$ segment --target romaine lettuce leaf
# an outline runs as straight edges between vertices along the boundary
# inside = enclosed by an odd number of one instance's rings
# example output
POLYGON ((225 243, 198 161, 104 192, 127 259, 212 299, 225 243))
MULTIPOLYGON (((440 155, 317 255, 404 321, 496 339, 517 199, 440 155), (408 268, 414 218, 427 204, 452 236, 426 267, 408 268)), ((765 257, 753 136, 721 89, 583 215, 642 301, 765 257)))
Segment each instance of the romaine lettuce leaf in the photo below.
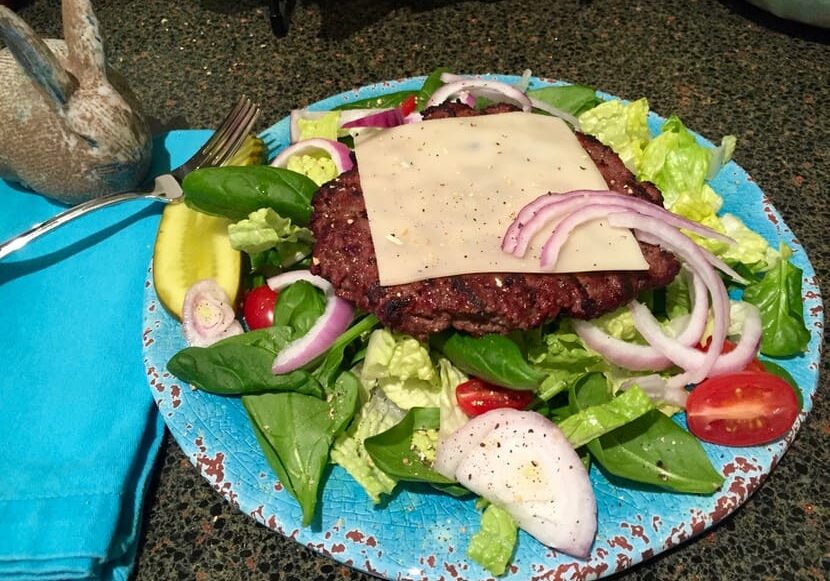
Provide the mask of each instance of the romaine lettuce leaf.
POLYGON ((619 100, 610 100, 600 104, 582 113, 578 118, 583 131, 597 138, 604 144, 612 148, 620 157, 624 163, 632 172, 637 173, 644 148, 650 139, 650 135, 647 124, 648 102, 645 98, 626 104, 619 100))
POLYGON ((367 403, 360 408, 356 417, 349 430, 338 437, 331 450, 331 460, 345 469, 361 486, 376 505, 380 500, 381 494, 390 494, 394 488, 396 481, 375 466, 364 445, 366 439, 386 431, 403 419, 406 413, 393 403, 379 390, 375 389, 367 403))
POLYGON ((340 119, 340 111, 328 111, 317 119, 299 119, 298 124, 300 132, 299 140, 305 140, 313 138, 321 138, 336 141, 338 137, 338 130, 340 119))
POLYGON ((361 377, 365 381, 375 381, 378 386, 396 405, 406 410, 416 407, 440 407, 441 385, 440 380, 427 348, 415 339, 405 335, 395 334, 385 329, 378 329, 371 334, 367 347, 361 377))
POLYGON ((294 171, 307 177, 313 181, 319 187, 338 176, 338 170, 333 160, 328 156, 324 154, 314 155, 305 154, 291 156, 288 160, 286 167, 290 170, 294 171))
POLYGON ((489 504, 482 513, 480 530, 471 537, 467 552, 468 557, 482 566, 494 575, 498 576, 503 574, 515 548, 517 537, 517 526, 511 515, 505 510, 493 504, 489 504))
POLYGON ((314 241, 312 232, 308 229, 294 225, 289 218, 284 218, 271 208, 263 208, 249 214, 248 218, 228 226, 229 241, 233 248, 251 254, 253 264, 268 263, 288 266, 310 254, 314 241))

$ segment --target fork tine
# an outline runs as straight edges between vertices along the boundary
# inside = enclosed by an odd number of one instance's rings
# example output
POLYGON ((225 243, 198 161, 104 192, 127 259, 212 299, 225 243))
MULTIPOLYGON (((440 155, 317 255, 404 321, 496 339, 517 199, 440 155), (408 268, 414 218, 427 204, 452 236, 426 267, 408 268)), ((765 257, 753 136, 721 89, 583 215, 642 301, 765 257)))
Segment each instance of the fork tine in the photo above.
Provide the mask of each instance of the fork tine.
MULTIPOLYGON (((244 113, 251 104, 250 99, 242 95, 235 106, 229 113, 205 145, 198 151, 206 158, 213 156, 218 149, 223 145, 231 128, 237 123, 237 119, 244 113)), ((200 165, 205 164, 203 159, 200 165)))
POLYGON ((223 147, 216 154, 213 160, 213 165, 221 165, 231 157, 236 152, 247 137, 256 121, 260 111, 257 106, 253 105, 251 107, 232 130, 223 147))
POLYGON ((171 172, 176 177, 181 180, 189 173, 200 167, 208 165, 219 165, 214 161, 217 153, 227 146, 227 140, 234 128, 240 121, 248 118, 250 109, 253 105, 250 99, 243 94, 208 141, 186 162, 171 172))

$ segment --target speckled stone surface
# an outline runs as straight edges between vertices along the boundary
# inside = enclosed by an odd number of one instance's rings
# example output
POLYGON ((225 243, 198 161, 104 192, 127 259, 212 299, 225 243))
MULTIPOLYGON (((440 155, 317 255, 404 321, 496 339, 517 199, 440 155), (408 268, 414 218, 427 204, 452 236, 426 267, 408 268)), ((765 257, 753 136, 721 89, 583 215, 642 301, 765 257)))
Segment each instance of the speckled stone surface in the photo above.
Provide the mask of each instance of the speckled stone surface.
MULTIPOLYGON (((811 257, 826 295, 830 279, 830 261, 825 236, 830 227, 830 134, 830 50, 827 32, 780 21, 741 1, 713 0, 655 2, 616 0, 593 1, 496 0, 478 1, 307 0, 296 12, 289 36, 275 39, 266 23, 265 1, 95 1, 111 62, 126 75, 157 129, 214 126, 236 95, 245 92, 265 107, 261 128, 296 107, 340 91, 380 80, 422 74, 441 64, 460 72, 518 73, 529 67, 538 75, 588 84, 625 98, 648 96, 652 109, 664 115, 677 112, 688 126, 713 140, 728 132, 738 136, 737 162, 751 174, 776 205, 811 257)), ((780 465, 747 504, 713 530, 620 576, 625 579, 662 580, 689 579, 824 579, 830 576, 830 409, 828 398, 828 358, 824 356, 815 408, 780 465)), ((167 440, 147 502, 143 536, 134 577, 137 581, 167 579, 253 580, 370 579, 263 528, 230 507, 194 469, 173 441, 167 440)), ((39 32, 57 36, 61 30, 56 2, 31 2, 20 11, 39 32)))

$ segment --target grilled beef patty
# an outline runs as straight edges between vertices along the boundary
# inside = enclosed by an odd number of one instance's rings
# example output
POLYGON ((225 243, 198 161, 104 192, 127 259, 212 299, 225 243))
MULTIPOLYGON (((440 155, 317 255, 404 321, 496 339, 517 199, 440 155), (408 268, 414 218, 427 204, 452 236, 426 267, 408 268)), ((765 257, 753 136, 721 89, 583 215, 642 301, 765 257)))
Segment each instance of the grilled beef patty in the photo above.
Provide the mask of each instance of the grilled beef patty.
MULTIPOLYGON (((582 319, 590 319, 614 310, 630 301, 641 291, 666 286, 679 271, 679 264, 673 255, 651 245, 639 244, 650 267, 648 271, 626 271, 559 274, 487 273, 435 278, 401 285, 381 286, 359 175, 357 167, 321 187, 315 195, 310 226, 316 238, 311 271, 332 282, 338 296, 355 303, 360 310, 374 312, 385 326, 422 339, 448 328, 454 328, 477 336, 488 333, 505 333, 513 329, 530 329, 563 314, 582 319)), ((580 142, 594 161, 611 190, 660 204, 662 200, 659 190, 650 183, 638 182, 615 153, 592 137, 577 132, 580 142)), ((516 110, 512 105, 498 104, 479 111, 459 103, 450 103, 424 110, 424 119, 499 113, 516 110)))

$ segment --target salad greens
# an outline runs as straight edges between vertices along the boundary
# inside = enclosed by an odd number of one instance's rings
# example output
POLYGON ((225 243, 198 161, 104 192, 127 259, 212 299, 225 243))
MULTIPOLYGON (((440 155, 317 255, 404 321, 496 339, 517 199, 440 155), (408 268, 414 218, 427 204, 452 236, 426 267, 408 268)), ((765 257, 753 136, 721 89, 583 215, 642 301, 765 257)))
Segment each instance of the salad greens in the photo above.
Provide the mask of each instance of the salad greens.
MULTIPOLYGON (((186 347, 168 362, 168 371, 197 388, 217 395, 240 396, 261 449, 283 486, 300 503, 304 526, 313 521, 328 462, 343 466, 376 505, 401 482, 421 482, 452 495, 464 495, 469 491, 432 469, 437 444, 469 421, 456 398, 456 388, 473 376, 499 386, 535 392, 531 408, 555 422, 587 466, 593 461, 612 476, 681 493, 708 494, 723 483, 698 440, 669 417, 637 384, 619 391, 634 375, 610 364, 585 346, 567 319, 530 330, 475 338, 457 331, 443 332, 426 343, 380 327, 377 316, 360 314, 323 355, 302 368, 280 376, 272 373, 273 358, 289 343, 307 334, 327 306, 321 291, 303 280, 282 289, 277 299, 273 326, 223 339, 208 347, 186 347)), ((761 352, 782 358, 804 351, 810 336, 802 320, 801 271, 789 261, 792 251, 784 245, 777 252, 733 215, 717 215, 723 202, 707 182, 730 157, 736 141, 728 135, 716 150, 701 146, 678 118, 672 115, 653 139, 647 125, 648 101, 601 101, 590 87, 575 85, 532 89, 528 95, 578 117, 583 130, 614 149, 639 179, 651 181, 661 189, 668 209, 732 236, 736 245, 692 238, 750 277, 742 298, 759 308, 764 328, 761 352)), ((207 168, 192 172, 183 183, 185 204, 197 210, 237 221, 228 228, 232 246, 248 255, 252 273, 261 276, 306 264, 314 242, 309 223, 312 195, 328 169, 311 158, 287 169, 264 167, 207 168)), ((517 542, 517 524, 504 508, 489 503, 482 513, 480 530, 471 537, 466 554, 495 575, 503 575, 517 542)), ((688 277, 679 275, 666 289, 639 297, 662 319, 678 319, 690 312, 688 277)), ((429 75, 420 90, 402 91, 345 104, 338 109, 394 107, 415 95, 418 111, 441 84, 442 67, 429 75)), ((628 341, 640 341, 629 310, 624 308, 595 320, 607 334, 628 341)), ((302 136, 338 139, 338 113, 299 123, 302 136)), ((785 369, 765 360, 767 370, 786 379, 802 395, 785 369)), ((733 324, 743 321, 741 302, 732 302, 733 324)))
POLYGON ((325 399, 297 393, 267 394, 244 396, 242 400, 255 428, 261 446, 269 452, 266 457, 283 485, 298 501, 302 509, 304 526, 310 524, 314 515, 318 498, 318 491, 334 439, 348 424, 355 412, 358 400, 359 383, 356 377, 348 372, 343 372, 332 387, 326 387, 325 399))
MULTIPOLYGON (((660 411, 651 410, 633 421, 619 427, 607 434, 587 443, 591 456, 607 471, 616 476, 684 493, 712 493, 720 487, 724 479, 713 467, 699 441, 660 411)), ((598 405, 610 402, 611 398, 605 378, 597 373, 589 376, 570 392, 569 404, 574 413, 579 413, 598 405)))
POLYGON ((233 220, 247 219, 251 213, 264 208, 271 208, 283 218, 287 218, 297 225, 307 227, 311 213, 311 198, 318 188, 312 180, 302 174, 286 169, 267 166, 240 166, 236 167, 210 167, 197 169, 186 176, 182 184, 185 205, 203 213, 227 217, 233 220))
POLYGON ((181 380, 207 392, 222 395, 237 395, 287 391, 317 396, 322 395, 322 385, 305 370, 297 370, 287 374, 273 375, 272 368, 274 359, 281 349, 293 339, 294 332, 290 327, 279 326, 249 332, 229 337, 207 347, 188 347, 175 354, 168 363, 167 369, 181 380))
POLYGON ((260 271, 266 264, 276 268, 289 267, 301 261, 311 254, 314 241, 311 231, 307 228, 294 225, 289 218, 283 218, 270 207, 252 212, 247 218, 228 225, 228 233, 231 246, 236 250, 242 251, 249 255, 252 271, 260 271))
POLYGON ((803 319, 802 291, 802 270, 795 266, 788 260, 792 252, 787 246, 781 245, 781 260, 759 281, 748 286, 744 291, 744 300, 757 306, 760 312, 764 330, 761 345, 761 352, 767 356, 784 357, 795 355, 806 349, 810 336, 803 319))
POLYGON ((517 344, 507 336, 490 334, 476 338, 456 331, 452 331, 434 336, 431 344, 449 359, 453 364, 466 373, 476 376, 490 383, 514 389, 536 390, 545 378, 545 374, 529 364, 517 344))
POLYGON ((505 510, 493 504, 489 504, 483 511, 480 530, 471 537, 467 551, 468 556, 496 576, 504 573, 514 551, 517 539, 517 526, 511 515, 505 510))
POLYGON ((527 91, 528 96, 539 100, 567 113, 577 116, 595 107, 601 103, 600 99, 596 95, 595 90, 587 86, 575 84, 562 86, 546 87, 527 91))

